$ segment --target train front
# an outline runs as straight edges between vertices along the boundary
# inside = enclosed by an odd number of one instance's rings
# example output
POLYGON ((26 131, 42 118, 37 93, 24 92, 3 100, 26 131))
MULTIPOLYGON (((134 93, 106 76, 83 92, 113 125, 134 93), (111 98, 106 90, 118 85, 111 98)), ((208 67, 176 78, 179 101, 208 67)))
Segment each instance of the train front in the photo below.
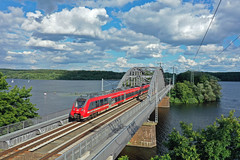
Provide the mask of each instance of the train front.
POLYGON ((82 118, 83 120, 84 113, 85 115, 85 110, 84 108, 86 104, 87 100, 88 99, 82 98, 77 98, 73 104, 72 109, 69 115, 69 121, 71 121, 75 120, 80 121, 82 118))

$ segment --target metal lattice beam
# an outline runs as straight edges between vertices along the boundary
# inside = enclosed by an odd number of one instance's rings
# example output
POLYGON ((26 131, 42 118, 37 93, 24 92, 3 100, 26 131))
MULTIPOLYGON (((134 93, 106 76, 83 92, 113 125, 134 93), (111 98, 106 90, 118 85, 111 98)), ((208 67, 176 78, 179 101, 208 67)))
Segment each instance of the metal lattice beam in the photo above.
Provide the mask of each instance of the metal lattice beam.
POLYGON ((134 67, 130 69, 125 73, 125 74, 119 83, 117 87, 118 88, 131 87, 140 86, 146 84, 150 84, 153 76, 156 70, 158 70, 159 67, 134 67))
POLYGON ((140 86, 144 84, 150 84, 149 92, 148 93, 148 97, 150 97, 152 96, 161 90, 165 87, 165 83, 163 71, 161 67, 133 67, 127 71, 119 83, 117 87, 118 88, 131 87, 140 86))

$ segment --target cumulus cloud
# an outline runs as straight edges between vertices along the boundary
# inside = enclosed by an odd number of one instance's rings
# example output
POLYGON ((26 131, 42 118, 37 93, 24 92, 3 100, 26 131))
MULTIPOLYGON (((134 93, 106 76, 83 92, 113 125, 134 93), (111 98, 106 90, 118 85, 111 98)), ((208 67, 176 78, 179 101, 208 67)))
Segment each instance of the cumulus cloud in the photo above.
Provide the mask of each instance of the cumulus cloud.
POLYGON ((128 62, 128 59, 124 57, 120 57, 118 58, 117 58, 115 62, 109 62, 104 65, 104 68, 107 70, 115 69, 113 70, 118 71, 120 72, 128 70, 129 68, 136 67, 141 67, 145 65, 141 63, 132 63, 128 62))
POLYGON ((39 38, 36 38, 36 39, 32 37, 31 37, 29 41, 25 44, 28 46, 32 48, 36 48, 39 49, 43 48, 44 49, 49 48, 47 49, 62 50, 72 50, 65 45, 66 44, 59 44, 53 41, 47 40, 43 40, 39 38))
MULTIPOLYGON (((139 33, 147 34, 152 35, 158 38, 163 42, 178 45, 182 44, 199 45, 202 39, 211 20, 213 15, 204 4, 181 3, 178 1, 173 1, 159 0, 159 1, 151 3, 146 4, 141 6, 137 6, 133 8, 128 12, 119 13, 119 17, 122 19, 124 24, 129 28, 139 33)), ((225 37, 231 33, 240 33, 240 28, 238 27, 240 24, 238 16, 240 13, 239 6, 240 8, 240 3, 231 0, 227 0, 222 3, 220 8, 207 36, 205 43, 217 43, 221 42, 225 37), (232 14, 227 13, 231 12, 232 14)))
POLYGON ((97 9, 90 9, 82 7, 77 7, 79 8, 74 8, 70 10, 64 9, 60 12, 56 12, 49 15, 44 16, 38 11, 37 10, 35 14, 31 12, 27 14, 27 18, 22 25, 22 28, 28 31, 37 32, 44 34, 46 34, 49 36, 58 34, 64 36, 68 35, 98 37, 102 37, 101 28, 101 26, 106 24, 108 19, 108 16, 105 9, 101 8, 97 9))
POLYGON ((181 55, 180 54, 178 61, 180 63, 190 66, 196 66, 197 64, 194 60, 188 59, 181 55))
MULTIPOLYGON (((17 66, 40 68, 52 67, 70 69, 91 69, 125 71, 130 67, 139 66, 154 66, 154 62, 161 60, 170 60, 163 65, 168 67, 174 63, 187 68, 191 67, 204 66, 208 68, 215 68, 220 65, 225 67, 232 66, 239 66, 239 50, 237 45, 229 48, 220 56, 217 54, 223 50, 221 43, 226 36, 231 36, 240 32, 240 22, 238 17, 240 4, 236 1, 228 0, 222 2, 216 17, 214 21, 195 61, 192 60, 197 50, 208 25, 213 15, 213 11, 209 10, 208 5, 187 2, 183 2, 179 0, 158 0, 147 3, 141 6, 136 6, 128 11, 124 10, 117 13, 110 13, 102 7, 116 7, 123 6, 135 0, 101 0, 96 2, 92 0, 80 1, 53 0, 49 3, 44 0, 31 0, 37 2, 38 10, 31 12, 24 12, 22 8, 9 7, 8 11, 4 12, 0 11, 0 21, 5 23, 0 23, 0 61, 2 67, 9 66, 14 63, 17 66), (105 24, 111 25, 112 15, 119 17, 122 28, 108 28, 103 31, 102 28, 105 24), (78 7, 71 6, 67 9, 57 10, 57 4, 70 4, 79 3, 78 7), (131 63, 133 58, 135 63, 131 63), (112 59, 117 56, 116 60, 112 59)), ((218 3, 214 3, 214 7, 218 3)))

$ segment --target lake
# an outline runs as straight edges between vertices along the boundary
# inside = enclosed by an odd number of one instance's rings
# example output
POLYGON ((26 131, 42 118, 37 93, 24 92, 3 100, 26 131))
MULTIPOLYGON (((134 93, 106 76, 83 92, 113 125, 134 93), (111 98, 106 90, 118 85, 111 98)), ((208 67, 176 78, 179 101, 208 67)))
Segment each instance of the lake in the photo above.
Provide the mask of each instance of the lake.
MULTIPOLYGON (((170 108, 159 108, 158 113, 159 117, 158 118, 158 125, 156 126, 157 136, 157 147, 149 149, 136 147, 125 147, 123 151, 121 152, 119 156, 126 155, 132 160, 144 160, 149 159, 155 155, 161 155, 167 150, 162 143, 167 140, 167 135, 171 132, 173 128, 175 128, 180 131, 180 127, 179 122, 181 121, 193 124, 193 128, 196 130, 201 128, 205 128, 208 125, 212 124, 216 119, 216 118, 220 118, 222 114, 227 116, 231 110, 235 110, 235 116, 240 117, 240 82, 219 82, 222 87, 222 94, 221 101, 219 102, 210 103, 198 105, 175 105, 171 104, 170 108)), ((152 115, 150 119, 154 120, 154 115, 152 115)))
MULTIPOLYGON (((27 89, 28 88, 32 86, 31 96, 30 101, 34 104, 36 104, 36 107, 39 108, 38 112, 41 116, 52 113, 62 110, 71 108, 74 101, 77 97, 81 94, 92 92, 97 92, 101 91, 102 84, 102 80, 33 80, 17 79, 11 80, 13 79, 7 79, 7 81, 12 87, 16 85, 21 88, 25 85, 27 89)), ((109 90, 116 87, 117 86, 119 81, 113 80, 104 80, 103 82, 104 90, 109 90)))
MULTIPOLYGON (((169 108, 159 108, 158 113, 159 116, 158 121, 158 125, 156 126, 157 136, 157 147, 149 149, 136 147, 125 147, 123 151, 119 155, 127 155, 132 160, 142 160, 149 159, 155 155, 164 153, 166 150, 162 143, 167 140, 167 135, 171 132, 173 128, 180 130, 179 122, 182 121, 193 124, 193 129, 198 129, 203 128, 211 124, 218 118, 223 114, 223 115, 227 116, 230 110, 235 110, 235 116, 240 116, 240 82, 219 82, 222 87, 222 97, 220 102, 210 103, 199 105, 173 105, 169 108)), ((100 80, 93 81, 75 80, 74 81, 68 80, 31 80, 31 81, 19 79, 15 79, 13 84, 11 78, 6 81, 12 86, 17 85, 21 87, 25 85, 28 89, 31 85, 33 87, 31 93, 32 94, 31 101, 38 109, 39 107, 38 113, 43 116, 44 115, 66 109, 70 109, 72 107, 73 101, 77 98, 79 94, 89 92, 96 92, 101 91, 101 87, 102 81, 100 80)), ((104 89, 109 90, 116 87, 119 81, 113 81, 104 81, 104 89)), ((154 120, 154 115, 150 117, 154 120)))

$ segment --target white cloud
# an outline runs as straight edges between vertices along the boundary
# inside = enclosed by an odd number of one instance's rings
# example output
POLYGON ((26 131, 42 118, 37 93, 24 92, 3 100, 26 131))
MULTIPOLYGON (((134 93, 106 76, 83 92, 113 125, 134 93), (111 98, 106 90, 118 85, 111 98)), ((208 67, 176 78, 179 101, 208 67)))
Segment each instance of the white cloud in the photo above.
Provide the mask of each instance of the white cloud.
POLYGON ((7 56, 3 59, 7 61, 11 61, 15 60, 15 58, 11 56, 7 56))
POLYGON ((83 1, 78 1, 77 4, 81 6, 96 7, 96 8, 101 7, 121 7, 125 5, 134 1, 136 0, 96 0, 98 1, 94 0, 85 0, 83 1))
POLYGON ((105 9, 101 8, 97 9, 90 9, 82 7, 77 7, 79 8, 74 8, 70 10, 64 9, 60 12, 56 12, 46 16, 42 17, 41 13, 37 10, 36 13, 27 13, 27 18, 22 25, 22 28, 28 31, 38 32, 44 34, 48 34, 48 36, 55 35, 53 34, 68 35, 88 36, 95 37, 102 37, 102 35, 101 26, 107 23, 108 17, 108 16, 105 9), (37 19, 41 16, 41 20, 37 19))
POLYGON ((180 63, 190 66, 196 66, 197 64, 194 60, 188 59, 187 60, 184 56, 180 55, 178 61, 180 63))
POLYGON ((65 62, 63 61, 70 59, 68 57, 64 56, 60 57, 62 56, 55 56, 57 57, 53 57, 52 60, 53 62, 57 62, 57 63, 61 62, 65 62))
POLYGON ((11 51, 6 52, 9 54, 16 55, 32 55, 36 53, 36 51, 33 52, 29 51, 17 52, 11 51))
POLYGON ((120 67, 127 67, 128 66, 127 61, 127 59, 123 57, 119 57, 118 59, 117 57, 116 64, 117 65, 120 67))
POLYGON ((29 41, 25 44, 28 46, 33 47, 37 47, 48 48, 58 50, 72 50, 69 48, 64 44, 60 44, 53 41, 47 40, 43 40, 39 38, 35 39, 36 38, 31 37, 29 41))
POLYGON ((145 34, 152 35, 158 38, 163 42, 179 44, 180 43, 193 43, 199 42, 200 37, 204 34, 209 23, 211 16, 208 11, 208 10, 204 8, 204 5, 192 5, 188 3, 182 4, 178 3, 169 6, 169 4, 174 4, 170 0, 167 6, 165 0, 164 3, 160 2, 149 3, 142 6, 138 6, 132 9, 128 12, 122 13, 118 16, 123 19, 124 24, 131 29, 137 32, 145 34))
MULTIPOLYGON (((141 33, 154 36, 158 38, 163 42, 178 45, 182 44, 199 45, 203 37, 212 18, 213 14, 208 9, 208 4, 193 4, 188 2, 180 3, 180 1, 170 0, 171 1, 163 0, 158 0, 160 1, 150 3, 132 8, 129 12, 119 13, 119 18, 121 18, 126 26, 127 27, 137 32, 137 33, 141 33)), ((220 43, 227 36, 231 34, 239 34, 240 30, 239 26, 240 24, 239 18, 240 12, 239 8, 240 4, 236 1, 231 0, 223 1, 212 25, 204 42, 204 44, 211 43, 220 43)), ((217 3, 214 6, 216 7, 217 3)))
POLYGON ((10 13, 5 13, 0 11, 0 30, 5 30, 10 31, 8 30, 16 29, 20 28, 19 24, 21 24, 24 20, 24 13, 21 8, 9 7, 8 6, 9 12, 10 13))

